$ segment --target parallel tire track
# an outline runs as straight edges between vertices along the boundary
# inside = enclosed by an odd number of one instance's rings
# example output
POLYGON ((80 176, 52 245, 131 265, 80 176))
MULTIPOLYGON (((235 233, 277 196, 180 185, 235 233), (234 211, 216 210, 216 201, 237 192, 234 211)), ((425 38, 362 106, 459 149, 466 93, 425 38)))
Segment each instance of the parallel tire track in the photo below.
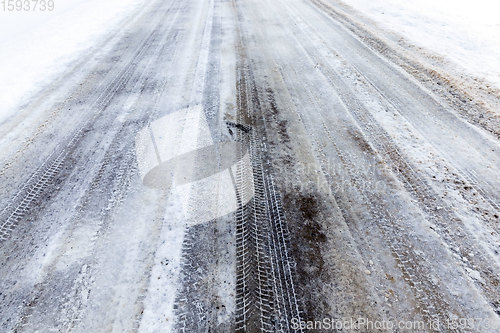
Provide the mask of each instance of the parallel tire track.
MULTIPOLYGON (((424 83, 433 82, 440 80, 447 81, 440 74, 400 54, 382 41, 377 38, 365 29, 353 22, 345 15, 322 2, 322 0, 312 0, 312 4, 320 11, 338 21, 351 32, 363 41, 369 47, 403 69, 410 75, 415 76, 419 81, 424 83), (425 79, 417 76, 424 75, 425 79)), ((498 196, 496 192, 483 188, 474 171, 462 167, 454 166, 458 174, 464 180, 496 211, 500 211, 500 206, 498 203, 498 196)), ((467 109, 471 107, 469 103, 460 102, 467 99, 463 92, 457 91, 443 83, 442 85, 452 92, 452 101, 455 101, 453 111, 459 110, 465 120, 477 124, 495 135, 499 135, 488 127, 488 123, 483 122, 482 118, 471 120, 469 115, 467 109)), ((353 66, 357 73, 372 86, 375 91, 394 109, 398 111, 398 106, 361 71, 353 66)), ((441 90, 437 92, 440 97, 444 94, 449 98, 450 91, 441 90)), ((481 115, 489 113, 483 110, 474 111, 481 115)), ((314 53, 310 53, 311 57, 318 58, 314 53)), ((327 76, 329 79, 333 76, 327 76)), ((311 26, 307 21, 307 25, 311 26)))
POLYGON ((381 55, 401 68, 442 98, 449 101, 454 110, 458 112, 462 118, 471 123, 480 126, 498 138, 499 136, 499 125, 498 118, 494 117, 495 106, 498 102, 493 100, 495 99, 494 94, 486 94, 482 91, 485 87, 477 89, 463 84, 466 82, 458 82, 439 69, 426 66, 415 59, 392 47, 386 42, 372 32, 363 24, 352 19, 349 14, 340 8, 342 5, 328 3, 322 0, 311 0, 311 4, 317 8, 317 9, 340 23, 366 45, 381 55), (467 101, 475 99, 474 94, 481 96, 484 100, 480 102, 475 100, 473 103, 467 101), (473 88, 472 92, 467 90, 467 88, 473 88))
MULTIPOLYGON (((247 144, 247 149, 240 148, 236 173, 237 195, 239 204, 235 215, 236 233, 236 332, 282 332, 301 331, 292 329, 293 319, 300 320, 302 313, 300 302, 297 297, 295 285, 295 263, 289 252, 289 232, 280 197, 273 179, 273 173, 270 156, 267 155, 267 147, 264 140, 260 139, 265 131, 264 110, 257 91, 257 87, 251 67, 248 63, 241 33, 241 27, 238 27, 238 42, 236 46, 239 59, 237 74, 237 121, 248 129, 248 133, 238 139, 247 144), (251 165, 245 164, 243 157, 245 153, 249 154, 251 165), (253 196, 246 204, 242 204, 244 197, 249 195, 250 191, 253 196)), ((233 2, 234 9, 238 11, 237 4, 233 2)), ((239 135, 243 134, 240 130, 239 135)))
POLYGON ((246 177, 249 173, 244 169, 250 167, 243 163, 239 163, 236 174, 236 181, 241 192, 253 189, 254 197, 245 205, 240 204, 236 214, 236 252, 237 262, 236 309, 236 332, 288 332, 292 330, 292 319, 300 319, 299 303, 296 293, 294 280, 295 270, 295 264, 289 253, 289 233, 285 216, 283 212, 282 204, 268 165, 263 164, 263 153, 264 143, 259 144, 255 132, 252 132, 248 151, 251 160, 252 178, 246 177))
MULTIPOLYGON (((6 240, 17 225, 30 210, 40 199, 41 194, 52 184, 55 177, 60 171, 64 163, 92 125, 107 107, 118 93, 124 89, 138 69, 140 63, 140 59, 154 46, 159 34, 159 26, 164 23, 163 20, 158 20, 148 37, 142 42, 128 63, 97 98, 89 108, 93 114, 90 119, 73 131, 66 142, 62 142, 36 171, 32 175, 24 185, 10 201, 0 214, 0 242, 6 240)), ((175 1, 173 1, 167 11, 168 12, 174 7, 175 1)))
MULTIPOLYGON (((418 308, 424 318, 430 321, 437 315, 441 318, 446 318, 450 306, 441 295, 425 292, 431 290, 437 290, 436 286, 427 278, 429 274, 426 259, 416 253, 407 237, 400 237, 406 233, 400 226, 401 221, 397 220, 388 210, 378 210, 373 207, 380 207, 380 203, 384 202, 383 198, 373 194, 357 182, 353 182, 354 186, 370 209, 366 216, 370 219, 369 225, 377 226, 378 230, 383 233, 384 237, 397 264, 402 273, 403 277, 407 282, 419 303, 418 308)), ((356 231, 352 229, 357 223, 356 218, 351 216, 350 211, 351 204, 345 200, 345 196, 334 188, 335 181, 327 169, 323 169, 329 163, 324 158, 320 158, 324 176, 328 179, 335 199, 347 223, 351 228, 351 232, 356 235, 356 231)), ((356 179, 360 176, 354 173, 358 166, 346 156, 345 152, 337 146, 335 137, 330 132, 323 120, 323 128, 327 133, 326 138, 329 145, 340 159, 351 179, 356 179)), ((317 130, 308 127, 308 121, 299 113, 300 119, 310 131, 314 144, 320 156, 327 156, 323 148, 325 140, 318 139, 317 130)), ((307 87, 306 90, 310 104, 315 106, 316 110, 323 110, 307 87)), ((289 79, 286 74, 282 72, 284 82, 300 82, 297 80, 289 79)), ((319 114, 315 117, 323 118, 323 115, 319 114)))
MULTIPOLYGON (((427 218, 435 225, 434 229, 447 243, 452 251, 461 258, 472 252, 478 253, 467 261, 459 261, 466 270, 479 270, 485 278, 481 283, 477 282, 478 287, 484 290, 484 295, 487 295, 491 305, 497 310, 497 303, 499 279, 487 264, 489 260, 482 250, 472 251, 478 248, 469 238, 456 237, 459 227, 465 229, 464 223, 440 197, 433 189, 429 183, 420 176, 405 156, 398 148, 391 137, 378 123, 371 113, 357 99, 355 95, 342 80, 342 74, 338 73, 330 64, 324 64, 320 69, 340 97, 347 109, 369 140, 365 142, 367 149, 372 149, 367 142, 371 143, 375 149, 371 152, 378 155, 379 161, 383 161, 389 164, 392 170, 410 194, 415 197, 420 208, 427 214, 427 218), (435 207, 441 207, 438 214, 435 207), (450 224, 450 220, 455 222, 450 224)), ((478 191, 494 208, 493 200, 473 185, 475 184, 462 174, 458 174, 464 178, 463 182, 478 191)), ((303 45, 305 51, 315 63, 321 63, 318 53, 303 45)), ((335 139, 324 122, 323 127, 334 146, 335 139)), ((344 154, 337 148, 339 156, 344 154)), ((310 35, 305 38, 305 34, 303 38, 311 39, 310 35)), ((363 137, 358 140, 365 140, 363 137)), ((362 75, 358 70, 358 75, 362 75)))

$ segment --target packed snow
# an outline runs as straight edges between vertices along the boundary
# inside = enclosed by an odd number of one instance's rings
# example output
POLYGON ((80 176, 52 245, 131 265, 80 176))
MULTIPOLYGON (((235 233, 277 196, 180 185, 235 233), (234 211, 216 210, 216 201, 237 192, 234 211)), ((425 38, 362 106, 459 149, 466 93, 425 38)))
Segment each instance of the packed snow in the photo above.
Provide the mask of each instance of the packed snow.
POLYGON ((13 114, 28 96, 40 90, 45 84, 50 82, 60 74, 84 52, 92 52, 103 38, 121 21, 142 7, 144 0, 109 0, 105 1, 93 0, 68 0, 56 1, 54 11, 33 10, 29 11, 6 11, 0 8, 0 124, 13 114))
POLYGON ((450 60, 462 69, 466 70, 469 74, 486 79, 500 88, 500 2, 496 0, 415 0, 411 1, 391 0, 342 0, 347 4, 373 20, 381 27, 398 33, 415 45, 439 54, 450 60))

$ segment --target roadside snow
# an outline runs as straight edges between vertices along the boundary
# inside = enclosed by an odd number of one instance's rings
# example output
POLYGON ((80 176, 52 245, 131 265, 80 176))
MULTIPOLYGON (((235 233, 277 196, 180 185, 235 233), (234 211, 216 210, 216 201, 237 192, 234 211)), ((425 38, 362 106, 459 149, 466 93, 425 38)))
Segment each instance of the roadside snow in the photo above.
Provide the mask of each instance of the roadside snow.
POLYGON ((500 0, 415 0, 411 1, 391 0, 341 0, 377 22, 382 28, 395 31, 417 46, 423 47, 444 56, 467 71, 472 75, 486 79, 500 88, 500 0))
POLYGON ((0 9, 0 124, 15 113, 19 106, 30 95, 38 91, 44 86, 66 70, 71 63, 84 51, 92 50, 105 35, 121 20, 141 8, 140 3, 144 4, 145 0, 69 0, 59 1, 55 0, 55 11, 10 12, 0 9))

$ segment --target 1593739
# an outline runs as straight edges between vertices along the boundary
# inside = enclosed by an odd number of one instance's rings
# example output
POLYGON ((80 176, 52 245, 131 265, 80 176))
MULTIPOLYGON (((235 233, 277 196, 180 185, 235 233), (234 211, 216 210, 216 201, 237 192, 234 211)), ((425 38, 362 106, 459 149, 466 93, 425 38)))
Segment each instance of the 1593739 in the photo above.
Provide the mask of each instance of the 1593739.
POLYGON ((23 12, 44 11, 53 11, 55 8, 55 4, 54 0, 1 0, 1 10, 5 12, 23 12))

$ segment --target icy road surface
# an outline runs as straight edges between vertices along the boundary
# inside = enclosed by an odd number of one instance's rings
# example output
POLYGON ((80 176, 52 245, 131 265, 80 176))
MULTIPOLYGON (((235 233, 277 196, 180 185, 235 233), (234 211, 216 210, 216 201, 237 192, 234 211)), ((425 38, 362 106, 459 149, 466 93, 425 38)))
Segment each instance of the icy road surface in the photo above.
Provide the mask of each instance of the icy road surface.
MULTIPOLYGON (((438 59, 404 45, 378 31, 334 1, 322 0, 182 0, 154 1, 103 41, 99 51, 82 57, 74 67, 25 104, 20 111, 0 126, 0 332, 303 332, 296 323, 329 318, 394 324, 392 332, 415 331, 500 332, 500 196, 499 93, 485 84, 444 70, 438 59)), ((359 332, 374 331, 360 325, 359 332)))

